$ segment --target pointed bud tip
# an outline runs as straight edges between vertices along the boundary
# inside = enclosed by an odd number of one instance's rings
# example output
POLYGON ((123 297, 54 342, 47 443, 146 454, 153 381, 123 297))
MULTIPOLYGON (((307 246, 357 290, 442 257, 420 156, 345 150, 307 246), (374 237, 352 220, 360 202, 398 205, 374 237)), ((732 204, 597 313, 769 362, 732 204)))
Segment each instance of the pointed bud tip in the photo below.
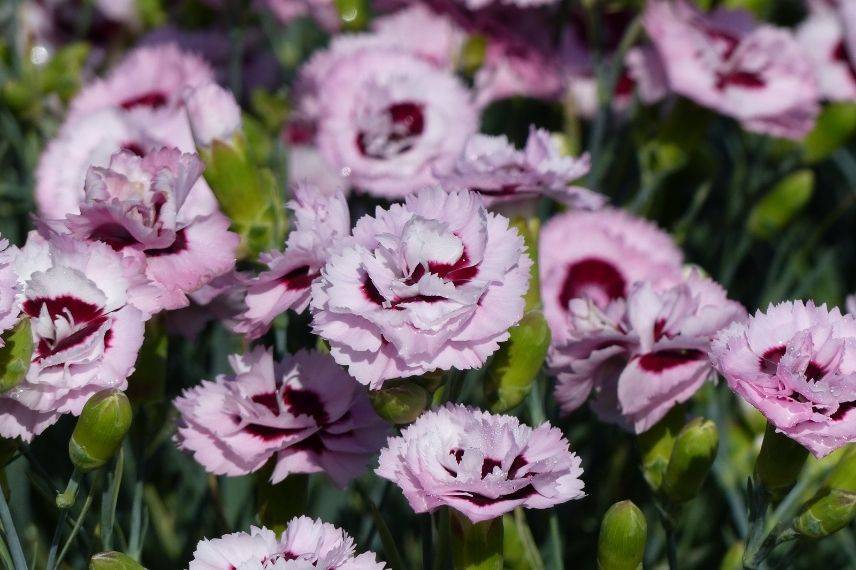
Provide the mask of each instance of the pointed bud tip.
POLYGON ((690 500, 697 495, 707 476, 716 456, 718 448, 718 431, 714 423, 703 418, 695 418, 686 424, 677 435, 667 467, 663 481, 663 492, 670 501, 677 504, 690 500))
POLYGON ((612 505, 605 514, 602 521, 598 543, 598 567, 602 570, 635 570, 642 563, 647 537, 647 522, 644 515, 633 502, 626 500, 612 505))

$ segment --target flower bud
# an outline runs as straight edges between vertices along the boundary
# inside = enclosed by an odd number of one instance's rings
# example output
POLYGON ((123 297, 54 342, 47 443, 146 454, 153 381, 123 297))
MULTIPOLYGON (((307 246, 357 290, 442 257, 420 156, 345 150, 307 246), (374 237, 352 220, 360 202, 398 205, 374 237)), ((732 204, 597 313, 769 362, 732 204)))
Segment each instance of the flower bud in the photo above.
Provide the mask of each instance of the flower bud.
POLYGON ((494 412, 504 412, 513 408, 522 402, 529 394, 533 382, 544 363, 550 343, 551 336, 549 327, 541 311, 531 311, 525 315, 519 323, 509 331, 510 338, 502 344, 493 358, 487 371, 484 385, 485 395, 490 410, 494 412))
POLYGON ((23 318, 6 336, 3 340, 4 344, 0 350, 0 394, 4 393, 19 385, 28 371, 32 356, 33 344, 30 322, 29 318, 23 318))
POLYGON ((231 92, 212 82, 192 89, 184 97, 185 105, 194 139, 198 147, 209 147, 214 140, 218 140, 229 143, 241 129, 241 110, 231 92))
POLYGON ((676 437, 684 423, 685 412, 683 406, 675 406, 664 418, 645 432, 638 436, 638 442, 642 458, 642 472, 650 487, 655 491, 659 491, 669 463, 676 437))
POLYGON ((132 410, 128 398, 120 390, 108 389, 97 393, 88 400, 83 409, 69 442, 69 454, 73 463, 80 471, 85 472, 100 468, 112 458, 121 444, 130 426, 132 418, 132 410))
POLYGON ((681 503, 689 500, 696 496, 706 478, 716 456, 718 447, 718 433, 714 422, 701 418, 695 418, 686 425, 679 433, 676 439, 664 477, 662 489, 666 497, 673 503, 681 503))
POLYGON ((856 493, 839 489, 828 489, 811 502, 795 520, 793 524, 794 530, 801 535, 809 538, 818 539, 829 535, 847 526, 856 516, 856 493))
POLYGON ((97 554, 90 559, 89 570, 145 570, 144 567, 130 557, 122 553, 114 551, 110 551, 97 554))
POLYGON ((824 486, 818 493, 804 508, 793 524, 794 530, 801 535, 811 538, 821 538, 833 533, 848 525, 856 516, 856 447, 851 446, 838 462, 825 482, 824 486))
POLYGON ((382 389, 369 391, 369 396, 374 409, 381 418, 398 425, 411 423, 430 405, 431 396, 428 391, 416 381, 408 380, 400 380, 385 383, 382 389))
POLYGON ((636 570, 642 562, 647 538, 647 522, 644 515, 633 502, 626 500, 612 505, 605 514, 601 524, 597 554, 598 568, 602 570, 636 570))
POLYGON ((794 485, 805 463, 808 452, 804 447, 785 435, 776 431, 774 426, 768 422, 760 452, 755 464, 755 474, 758 480, 767 490, 774 499, 778 499, 784 496, 794 485))

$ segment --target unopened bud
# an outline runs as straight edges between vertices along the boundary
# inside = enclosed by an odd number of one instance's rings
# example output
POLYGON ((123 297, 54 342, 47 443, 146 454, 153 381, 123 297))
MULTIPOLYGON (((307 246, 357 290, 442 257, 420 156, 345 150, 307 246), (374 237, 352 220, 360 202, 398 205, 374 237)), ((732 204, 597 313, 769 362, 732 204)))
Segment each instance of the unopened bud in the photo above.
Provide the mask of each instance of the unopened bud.
POLYGON ((82 472, 87 472, 101 467, 113 457, 121 444, 130 426, 132 418, 132 410, 128 398, 119 390, 109 389, 98 392, 89 399, 83 409, 69 442, 69 455, 74 465, 82 472))
POLYGON ((829 489, 811 502, 808 506, 795 520, 793 526, 796 532, 806 537, 816 539, 825 537, 847 526, 856 516, 856 493, 839 489, 829 489))
POLYGON ((193 136, 197 146, 202 147, 209 147, 215 139, 229 143, 241 129, 241 110, 231 92, 212 82, 195 88, 186 94, 184 100, 193 136))
POLYGON ((767 490, 774 499, 780 499, 793 487, 806 461, 808 452, 803 446, 781 433, 777 432, 774 426, 768 422, 760 452, 755 465, 755 473, 758 480, 767 490))
POLYGON ((90 559, 89 570, 146 570, 143 566, 128 556, 122 553, 113 551, 99 553, 95 555, 90 559))
POLYGON ((385 383, 383 388, 369 392, 369 396, 374 409, 381 418, 398 425, 411 423, 430 405, 431 396, 428 391, 416 381, 406 380, 385 383))
POLYGON ((525 315, 519 323, 509 331, 509 339, 503 343, 493 358, 487 371, 484 386, 485 394, 490 410, 494 412, 505 412, 520 404, 529 394, 532 384, 541 368, 547 355, 551 337, 549 327, 541 311, 531 311, 525 315))
POLYGON ((19 385, 28 371, 32 356, 33 346, 30 322, 29 318, 23 318, 13 329, 6 334, 3 340, 4 344, 0 350, 0 394, 7 392, 19 385))
POLYGON ((709 472, 717 453, 718 445, 718 433, 714 422, 700 418, 696 418, 688 423, 679 433, 675 441, 663 481, 663 492, 670 501, 677 504, 690 500, 697 495, 709 472))
POLYGON ((647 522, 644 515, 633 502, 626 500, 612 505, 607 511, 602 520, 598 542, 598 569, 603 570, 636 570, 642 562, 647 538, 647 522))
POLYGON ((685 412, 683 406, 675 406, 666 416, 649 429, 638 436, 638 442, 642 458, 642 471, 645 478, 651 488, 656 491, 660 490, 670 459, 677 435, 684 424, 685 412))

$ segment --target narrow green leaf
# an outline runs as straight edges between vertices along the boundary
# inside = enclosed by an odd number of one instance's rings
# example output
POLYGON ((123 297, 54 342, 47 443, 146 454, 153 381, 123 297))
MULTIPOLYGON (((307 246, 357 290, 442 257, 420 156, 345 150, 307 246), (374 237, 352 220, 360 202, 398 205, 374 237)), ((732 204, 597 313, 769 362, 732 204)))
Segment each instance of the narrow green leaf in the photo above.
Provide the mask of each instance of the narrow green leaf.
POLYGON ((32 358, 33 346, 30 322, 29 318, 23 318, 7 335, 4 340, 5 344, 0 350, 0 393, 6 392, 20 384, 27 372, 32 358))

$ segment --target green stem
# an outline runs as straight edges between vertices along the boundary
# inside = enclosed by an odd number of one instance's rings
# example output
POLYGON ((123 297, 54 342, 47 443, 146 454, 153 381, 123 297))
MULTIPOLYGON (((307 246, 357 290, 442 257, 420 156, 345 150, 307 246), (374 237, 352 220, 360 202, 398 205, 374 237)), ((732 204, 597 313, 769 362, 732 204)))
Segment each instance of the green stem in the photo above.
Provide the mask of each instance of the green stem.
POLYGON ((71 545, 80 530, 82 523, 92 504, 95 493, 100 481, 101 473, 99 473, 93 482, 78 516, 75 521, 70 534, 66 540, 54 566, 49 566, 47 570, 52 570, 61 564, 71 545))
POLYGON ((503 570, 503 525, 501 517, 476 523, 472 523, 467 517, 453 510, 451 514, 451 530, 453 566, 454 570, 503 570))
POLYGON ((421 529, 422 564, 422 569, 427 570, 433 567, 433 527, 430 514, 427 513, 422 516, 421 529))
POLYGON ((260 523, 278 533, 285 529, 287 524, 292 518, 306 513, 308 501, 308 489, 309 477, 305 474, 291 474, 282 481, 273 485, 269 480, 272 472, 274 463, 270 462, 265 468, 257 474, 256 496, 258 517, 260 523))
POLYGON ((550 536, 550 546, 553 559, 552 569, 560 570, 564 570, 563 545, 560 524, 557 511, 554 507, 549 513, 548 520, 550 536))
POLYGON ((56 497, 56 504, 59 509, 69 509, 75 504, 76 498, 82 472, 76 467, 75 467, 64 492, 60 494, 56 497))
POLYGON ((667 557, 670 570, 678 570, 677 543, 677 534, 672 524, 664 519, 663 522, 663 526, 666 534, 667 548, 667 557))
POLYGON ((446 568, 449 554, 451 535, 451 516, 448 508, 443 508, 437 512, 435 517, 437 521, 437 539, 436 554, 433 565, 433 570, 442 570, 446 568))
POLYGON ((5 539, 8 545, 13 561, 14 570, 26 570, 28 568, 21 544, 15 528, 10 509, 4 493, 0 489, 0 521, 2 523, 5 539))
POLYGON ((116 511, 124 466, 124 450, 120 447, 116 460, 115 466, 109 482, 102 497, 101 510, 101 532, 102 548, 105 552, 111 550, 116 511))

